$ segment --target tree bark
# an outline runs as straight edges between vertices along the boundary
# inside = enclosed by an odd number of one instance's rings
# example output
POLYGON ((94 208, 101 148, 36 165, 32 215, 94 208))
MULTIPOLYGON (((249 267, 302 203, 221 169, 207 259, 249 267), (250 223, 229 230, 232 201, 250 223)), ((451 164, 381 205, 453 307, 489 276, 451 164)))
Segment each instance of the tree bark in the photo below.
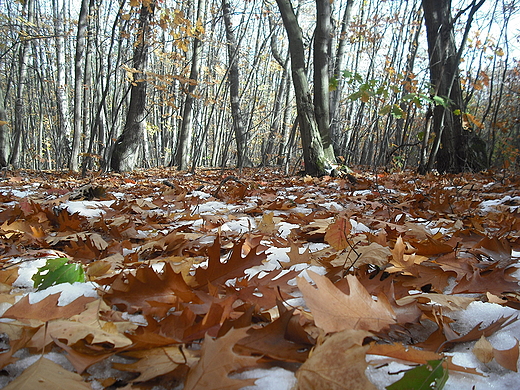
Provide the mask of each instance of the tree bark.
POLYGON ((8 152, 9 148, 8 139, 9 139, 8 134, 8 130, 7 126, 6 126, 8 122, 4 104, 4 94, 2 89, 0 87, 0 168, 4 168, 8 166, 8 157, 9 159, 8 152))
POLYGON ((237 150, 237 167, 242 168, 252 165, 248 156, 248 137, 245 131, 243 120, 243 115, 240 106, 240 101, 238 55, 238 45, 232 28, 231 17, 231 8, 228 0, 222 0, 222 9, 226 33, 229 66, 228 77, 233 125, 235 135, 237 150))
MULTIPOLYGON (((22 134, 24 131, 24 94, 27 76, 27 70, 28 66, 27 62, 28 58, 28 51, 29 41, 27 38, 23 38, 23 34, 19 34, 22 38, 20 45, 18 56, 18 71, 17 78, 16 95, 14 107, 14 136, 9 163, 14 166, 17 164, 20 151, 22 134)), ((31 23, 33 18, 33 5, 32 0, 27 0, 24 4, 24 10, 28 22, 31 23)))
MULTIPOLYGON (((451 0, 423 0, 422 3, 427 34, 430 74, 430 79, 435 95, 447 100, 447 105, 436 105, 433 110, 432 129, 436 136, 426 170, 431 170, 435 164, 440 173, 450 172, 454 173, 481 168, 480 164, 471 157, 473 153, 466 153, 473 147, 469 137, 463 129, 461 113, 464 111, 461 86, 459 76, 459 64, 466 36, 464 36, 461 46, 457 51, 454 34, 454 20, 451 14, 451 0)), ((466 27, 468 32, 474 12, 483 4, 483 0, 478 4, 473 0, 466 27)), ((420 171, 425 171, 424 167, 420 167, 420 171)))
POLYGON ((74 74, 75 78, 74 91, 74 111, 72 148, 69 163, 69 169, 73 171, 77 171, 79 167, 79 158, 80 144, 82 129, 82 114, 83 81, 83 66, 86 43, 86 37, 88 22, 87 18, 90 10, 89 4, 89 0, 82 0, 80 9, 76 39, 76 48, 74 66, 74 74))
POLYGON ((290 0, 277 0, 277 2, 289 40, 289 48, 291 56, 291 70, 296 99, 298 117, 305 166, 305 172, 310 175, 317 176, 326 174, 331 171, 333 162, 326 157, 315 114, 313 101, 309 87, 305 69, 305 62, 303 38, 295 13, 290 0))
MULTIPOLYGON (((337 142, 337 136, 341 131, 338 120, 339 118, 339 104, 342 93, 344 82, 343 78, 341 74, 344 69, 344 59, 348 41, 347 38, 348 27, 351 17, 354 0, 347 0, 341 24, 341 30, 338 39, 338 43, 334 64, 333 75, 337 81, 337 87, 331 92, 330 101, 330 132, 334 142, 337 142)), ((335 148, 335 152, 339 152, 339 144, 335 148)))
POLYGON ((329 62, 331 58, 330 54, 331 32, 331 4, 330 0, 316 0, 317 23, 316 27, 314 49, 314 97, 315 115, 326 158, 330 161, 334 161, 335 159, 332 140, 330 130, 330 85, 329 62))
MULTIPOLYGON (((175 158, 175 164, 178 170, 187 170, 191 154, 193 131, 193 106, 195 98, 195 91, 197 86, 202 50, 202 41, 197 37, 194 38, 193 46, 192 61, 190 73, 190 81, 186 93, 184 104, 182 122, 179 134, 175 158)), ((205 10, 202 10, 204 3, 202 0, 198 0, 196 15, 197 23, 201 18, 201 16, 205 16, 205 10)))
POLYGON ((150 21, 153 16, 155 5, 155 0, 151 0, 147 5, 143 3, 140 12, 138 35, 133 57, 133 67, 134 69, 130 101, 127 113, 125 125, 123 131, 116 141, 112 153, 110 164, 111 169, 116 172, 131 171, 136 167, 139 154, 140 147, 143 140, 143 133, 146 127, 146 94, 147 86, 145 70, 146 69, 148 53, 148 39, 150 27, 150 21))

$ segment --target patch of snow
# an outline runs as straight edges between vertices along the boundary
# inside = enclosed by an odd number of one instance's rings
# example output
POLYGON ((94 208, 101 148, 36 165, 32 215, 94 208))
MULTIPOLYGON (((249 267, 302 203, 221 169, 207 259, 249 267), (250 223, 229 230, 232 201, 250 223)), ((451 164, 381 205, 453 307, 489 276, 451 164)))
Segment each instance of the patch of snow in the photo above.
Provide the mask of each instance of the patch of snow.
POLYGON ((23 288, 29 288, 29 289, 34 287, 34 282, 32 278, 39 268, 45 266, 48 258, 42 258, 28 261, 22 261, 18 262, 16 258, 11 262, 18 264, 18 277, 13 284, 14 287, 23 288))
POLYGON ((515 212, 520 206, 520 196, 512 197, 508 195, 500 199, 487 200, 480 203, 480 207, 483 212, 499 211, 497 206, 501 206, 502 204, 505 208, 509 208, 509 212, 515 212), (503 204, 508 202, 516 204, 511 206, 503 204))
POLYGON ((285 222, 281 222, 279 225, 278 230, 280 237, 285 238, 291 233, 291 230, 299 227, 299 225, 285 222))
POLYGON ((68 283, 64 283, 48 287, 44 290, 29 293, 29 303, 34 304, 44 299, 48 296, 57 293, 61 293, 58 302, 58 306, 66 306, 81 296, 98 298, 97 285, 93 283, 84 283, 76 282, 72 284, 68 283))
POLYGON ((7 191, 2 192, 3 195, 8 195, 9 193, 16 197, 21 198, 27 198, 28 196, 36 194, 36 192, 30 190, 22 191, 15 189, 10 189, 7 191))
POLYGON ((355 234, 360 233, 371 232, 372 230, 364 224, 356 221, 357 220, 351 219, 350 218, 351 227, 352 225, 351 233, 355 234))
POLYGON ((201 198, 202 199, 206 199, 211 197, 211 194, 206 193, 202 191, 198 191, 194 190, 196 191, 192 191, 190 195, 193 197, 201 198))
POLYGON ((253 218, 249 217, 241 217, 241 218, 224 223, 220 228, 223 231, 233 231, 242 234, 249 232, 256 228, 256 223, 253 218))
POLYGON ((288 390, 296 385, 296 378, 293 372, 280 367, 274 367, 267 369, 255 369, 249 370, 236 374, 232 375, 233 378, 238 379, 255 379, 255 385, 243 387, 241 390, 288 390))
POLYGON ((99 217, 105 213, 105 210, 103 210, 103 207, 111 207, 115 200, 110 200, 108 201, 69 201, 64 203, 65 208, 72 214, 78 213, 83 216, 92 218, 99 217))

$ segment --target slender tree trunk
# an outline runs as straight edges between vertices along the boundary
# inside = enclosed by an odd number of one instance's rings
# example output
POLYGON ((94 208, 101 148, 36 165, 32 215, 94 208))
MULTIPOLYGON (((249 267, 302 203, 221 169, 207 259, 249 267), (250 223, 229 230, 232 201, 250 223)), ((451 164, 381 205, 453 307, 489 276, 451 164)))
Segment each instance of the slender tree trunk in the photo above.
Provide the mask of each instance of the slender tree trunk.
POLYGON ((143 133, 146 128, 146 93, 147 85, 145 71, 147 63, 148 45, 147 39, 148 39, 150 27, 150 20, 152 19, 155 7, 155 1, 151 0, 148 5, 143 4, 140 11, 139 28, 137 40, 134 51, 133 62, 133 66, 138 72, 133 74, 134 81, 132 83, 130 100, 124 130, 115 143, 112 153, 110 165, 112 170, 117 172, 128 171, 132 171, 137 164, 140 146, 143 140, 143 133))
POLYGON ((60 156, 56 161, 66 161, 67 147, 67 143, 71 130, 69 104, 67 90, 67 86, 65 74, 66 69, 65 52, 64 22, 65 14, 65 3, 60 4, 58 0, 53 0, 54 22, 55 43, 56 55, 56 71, 57 77, 56 84, 56 100, 58 111, 58 124, 59 128, 57 136, 62 149, 55 152, 60 156))
POLYGON ((8 158, 9 158, 8 154, 9 144, 8 129, 6 125, 8 124, 7 117, 4 104, 4 94, 2 89, 0 87, 0 168, 4 168, 8 166, 8 158))
MULTIPOLYGON (((337 142, 337 137, 340 132, 339 123, 339 104, 342 93, 344 82, 341 74, 344 69, 344 59, 348 41, 347 38, 348 26, 350 22, 354 0, 347 0, 341 24, 341 28, 338 40, 338 44, 334 63, 333 76, 336 78, 337 82, 336 88, 331 92, 330 101, 330 125, 331 127, 330 132, 334 142, 337 142)), ((339 148, 337 146, 334 151, 339 152, 339 148)))
POLYGON ((84 56, 86 44, 86 37, 88 24, 89 4, 89 0, 82 0, 80 9, 76 39, 76 48, 74 66, 74 74, 75 78, 74 91, 74 106, 73 133, 72 148, 69 163, 69 169, 73 171, 77 171, 79 166, 79 159, 80 145, 82 130, 82 103, 84 78, 83 76, 84 56))
POLYGON ((226 33, 229 67, 228 77, 233 125, 237 148, 237 167, 242 168, 252 165, 249 159, 248 152, 248 140, 243 121, 243 114, 240 107, 240 90, 238 58, 238 47, 231 21, 231 9, 229 0, 222 0, 222 9, 226 33))
POLYGON ((305 54, 302 33, 290 0, 277 0, 277 2, 289 40, 289 48, 291 56, 291 65, 293 82, 296 98, 300 132, 302 144, 305 167, 305 172, 310 175, 323 175, 329 172, 332 168, 333 161, 328 160, 325 154, 318 126, 315 115, 313 100, 310 91, 306 74, 305 63, 305 54))
POLYGON ((326 159, 333 162, 335 159, 332 140, 330 130, 330 86, 329 63, 330 59, 331 25, 331 4, 330 0, 316 0, 317 22, 315 35, 314 54, 314 97, 315 115, 326 159))
MULTIPOLYGON (((24 101, 23 103, 26 81, 27 83, 28 56, 29 40, 22 38, 19 49, 18 58, 18 69, 16 95, 14 107, 14 136, 9 163, 14 166, 17 165, 20 152, 22 135, 24 131, 24 101)), ((24 12, 29 23, 31 23, 33 18, 33 4, 32 0, 27 0, 24 4, 24 12)))
MULTIPOLYGON (((202 42, 198 37, 194 37, 192 59, 190 74, 190 80, 186 94, 184 104, 182 123, 180 129, 177 143, 177 147, 175 157, 175 164, 179 170, 187 170, 191 154, 193 131, 193 106, 195 98, 195 92, 197 85, 200 65, 200 61, 202 53, 202 42)), ((200 19, 204 24, 205 12, 202 8, 205 7, 203 0, 198 0, 196 15, 197 23, 200 19)))

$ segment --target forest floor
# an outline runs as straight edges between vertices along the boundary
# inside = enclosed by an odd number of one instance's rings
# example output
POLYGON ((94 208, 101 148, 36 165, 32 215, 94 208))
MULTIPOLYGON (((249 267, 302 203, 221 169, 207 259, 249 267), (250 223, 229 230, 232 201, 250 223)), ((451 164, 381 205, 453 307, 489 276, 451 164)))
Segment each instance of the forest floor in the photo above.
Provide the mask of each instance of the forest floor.
POLYGON ((65 172, 12 171, 0 179, 0 389, 269 389, 273 390, 342 388, 351 390, 421 388, 444 389, 519 389, 520 289, 520 177, 507 171, 476 174, 418 176, 411 172, 373 174, 361 171, 348 178, 285 176, 274 169, 233 171, 201 170, 192 175, 163 168, 124 174, 104 174, 83 179, 65 172), (34 280, 49 284, 66 276, 60 272, 80 263, 86 280, 53 285, 36 291, 34 280), (42 269, 50 259, 64 258, 69 261, 61 267, 42 269))

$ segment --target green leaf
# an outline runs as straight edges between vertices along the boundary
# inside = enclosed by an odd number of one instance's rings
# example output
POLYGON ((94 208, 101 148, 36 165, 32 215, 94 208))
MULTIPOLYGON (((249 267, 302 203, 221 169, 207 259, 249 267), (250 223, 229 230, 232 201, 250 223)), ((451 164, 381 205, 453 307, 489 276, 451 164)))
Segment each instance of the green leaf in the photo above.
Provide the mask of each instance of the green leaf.
POLYGON ((392 107, 391 105, 384 105, 380 110, 378 114, 381 116, 387 115, 391 111, 392 107))
POLYGON ((352 78, 353 74, 352 72, 348 70, 344 70, 343 72, 343 76, 346 78, 350 78, 348 79, 352 78))
POLYGON ((457 109, 453 111, 454 115, 460 116, 462 113, 460 109, 457 109))
POLYGON ((67 258, 54 258, 52 259, 48 259, 46 265, 39 268, 36 274, 31 278, 34 282, 34 286, 39 291, 43 290, 53 285, 65 283, 84 282, 85 280, 84 270, 80 264, 67 264, 68 260, 67 258))
POLYGON ((434 100, 435 104, 440 105, 444 107, 447 107, 447 100, 444 98, 440 96, 433 96, 433 102, 434 100))
POLYGON ((394 118, 399 119, 404 118, 406 114, 401 108, 399 105, 395 104, 392 107, 391 113, 394 118))
POLYGON ((435 360, 429 361, 424 365, 420 365, 412 369, 407 371, 401 379, 391 385, 386 387, 387 390, 442 390, 448 378, 448 370, 443 365, 444 359, 440 360, 435 360))
POLYGON ((350 95, 349 95, 348 99, 354 101, 358 100, 362 95, 362 92, 360 91, 353 93, 350 95))

